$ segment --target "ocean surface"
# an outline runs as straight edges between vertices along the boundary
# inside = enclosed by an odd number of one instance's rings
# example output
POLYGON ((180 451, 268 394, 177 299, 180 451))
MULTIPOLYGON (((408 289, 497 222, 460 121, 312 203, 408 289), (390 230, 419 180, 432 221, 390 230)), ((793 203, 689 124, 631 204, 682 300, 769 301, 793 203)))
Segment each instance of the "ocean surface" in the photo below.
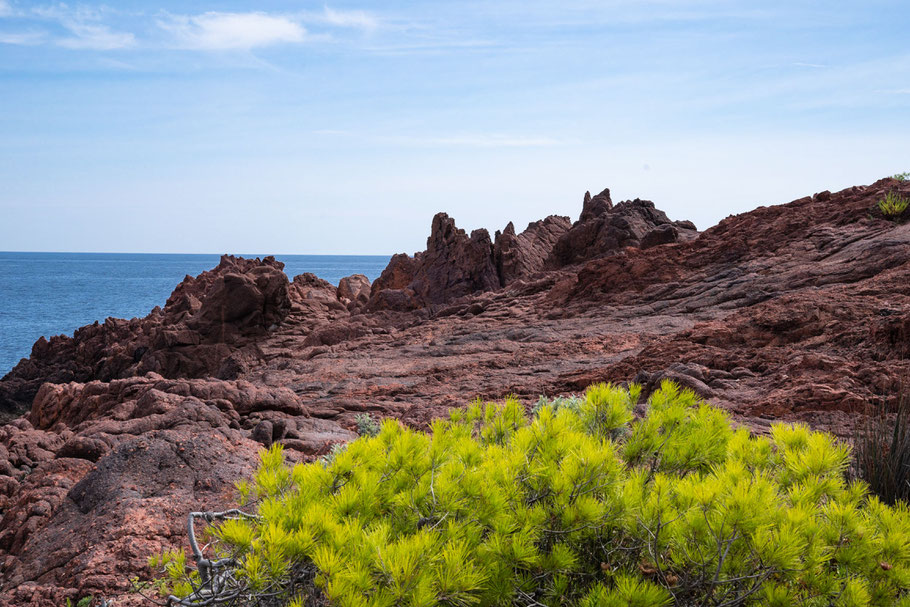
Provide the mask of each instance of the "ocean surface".
MULTIPOLYGON (((39 337, 63 334, 71 335, 76 328, 110 317, 121 318, 144 317, 157 305, 163 306, 174 288, 188 275, 194 276, 217 265, 220 255, 54 253, 26 253, 0 252, 0 378, 25 357, 29 356, 33 344, 39 337)), ((356 273, 366 274, 371 281, 378 277, 389 261, 389 256, 284 255, 275 257, 285 263, 285 272, 289 278, 309 271, 334 284, 344 277, 356 273)), ((244 253, 244 257, 262 257, 244 253)))

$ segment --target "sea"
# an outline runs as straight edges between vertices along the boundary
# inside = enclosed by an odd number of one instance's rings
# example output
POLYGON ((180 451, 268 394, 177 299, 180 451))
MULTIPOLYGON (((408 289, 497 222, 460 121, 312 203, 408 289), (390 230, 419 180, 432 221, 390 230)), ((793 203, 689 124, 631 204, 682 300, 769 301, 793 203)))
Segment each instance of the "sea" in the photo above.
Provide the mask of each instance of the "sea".
MULTIPOLYGON (((174 288, 188 275, 194 276, 217 265, 221 255, 189 254, 127 254, 0 252, 0 378, 13 368, 21 358, 29 356, 33 343, 42 336, 71 335, 79 327, 111 317, 126 319, 145 316, 156 306, 163 306, 174 288)), ((310 272, 336 285, 341 278, 356 273, 365 274, 372 282, 389 263, 390 256, 324 255, 275 255, 277 259, 285 263, 285 272, 290 279, 299 274, 310 272)), ((243 253, 242 257, 264 257, 243 253)))

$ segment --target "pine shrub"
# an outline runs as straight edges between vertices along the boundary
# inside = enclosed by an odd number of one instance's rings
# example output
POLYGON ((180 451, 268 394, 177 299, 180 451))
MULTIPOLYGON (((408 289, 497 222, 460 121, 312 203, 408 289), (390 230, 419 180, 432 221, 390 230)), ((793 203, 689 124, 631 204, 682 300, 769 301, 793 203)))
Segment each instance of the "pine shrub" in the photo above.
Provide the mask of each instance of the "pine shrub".
POLYGON ((910 510, 903 501, 889 507, 868 493, 864 482, 845 480, 851 450, 828 435, 800 425, 776 424, 767 438, 733 428, 726 413, 699 400, 696 395, 667 381, 651 397, 644 417, 633 421, 632 410, 641 391, 600 384, 589 389, 576 406, 541 406, 531 418, 516 399, 497 404, 477 402, 434 423, 427 434, 409 429, 392 420, 384 421, 377 436, 359 438, 324 463, 283 465, 280 445, 262 453, 262 463, 247 491, 257 515, 217 521, 207 529, 213 555, 203 577, 189 568, 179 551, 156 559, 166 570, 160 583, 175 605, 217 604, 368 607, 420 606, 572 606, 587 607, 685 605, 728 607, 736 605, 815 606, 910 605, 910 510))

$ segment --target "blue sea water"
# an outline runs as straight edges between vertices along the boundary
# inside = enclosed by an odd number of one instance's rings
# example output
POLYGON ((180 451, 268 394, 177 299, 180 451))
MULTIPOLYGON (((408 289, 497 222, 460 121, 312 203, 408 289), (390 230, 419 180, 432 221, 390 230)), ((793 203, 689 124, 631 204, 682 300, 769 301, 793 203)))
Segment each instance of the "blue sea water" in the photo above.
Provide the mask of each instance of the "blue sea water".
MULTIPOLYGON (((0 378, 22 359, 30 354, 32 345, 39 337, 63 334, 71 335, 76 328, 110 317, 127 318, 146 316, 156 305, 163 306, 174 288, 188 275, 196 275, 217 265, 220 255, 55 253, 28 253, 0 252, 0 378)), ((289 278, 310 271, 335 285, 344 276, 358 273, 365 274, 371 281, 378 277, 389 261, 389 256, 284 255, 275 257, 285 263, 285 272, 289 278)))

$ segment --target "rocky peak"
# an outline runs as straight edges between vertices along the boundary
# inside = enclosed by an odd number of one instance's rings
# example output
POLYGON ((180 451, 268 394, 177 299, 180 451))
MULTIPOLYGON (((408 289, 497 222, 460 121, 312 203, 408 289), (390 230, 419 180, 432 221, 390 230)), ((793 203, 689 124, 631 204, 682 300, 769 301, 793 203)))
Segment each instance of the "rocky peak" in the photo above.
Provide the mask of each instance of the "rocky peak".
POLYGON ((554 269, 617 253, 624 247, 656 246, 693 238, 698 234, 691 222, 673 222, 650 201, 638 199, 620 202, 614 206, 607 188, 599 194, 593 197, 586 193, 581 214, 578 221, 557 240, 546 262, 546 267, 554 269))
POLYGON ((488 231, 484 229, 473 230, 469 237, 464 230, 457 228, 453 219, 443 212, 434 217, 426 251, 419 261, 417 270, 409 287, 413 290, 419 302, 425 304, 439 304, 470 293, 495 289, 501 286, 493 263, 492 254, 493 245, 488 231))
POLYGON ((609 212, 613 207, 609 188, 607 188, 592 198, 590 192, 586 192, 584 198, 582 211, 578 222, 584 222, 601 216, 609 212))

